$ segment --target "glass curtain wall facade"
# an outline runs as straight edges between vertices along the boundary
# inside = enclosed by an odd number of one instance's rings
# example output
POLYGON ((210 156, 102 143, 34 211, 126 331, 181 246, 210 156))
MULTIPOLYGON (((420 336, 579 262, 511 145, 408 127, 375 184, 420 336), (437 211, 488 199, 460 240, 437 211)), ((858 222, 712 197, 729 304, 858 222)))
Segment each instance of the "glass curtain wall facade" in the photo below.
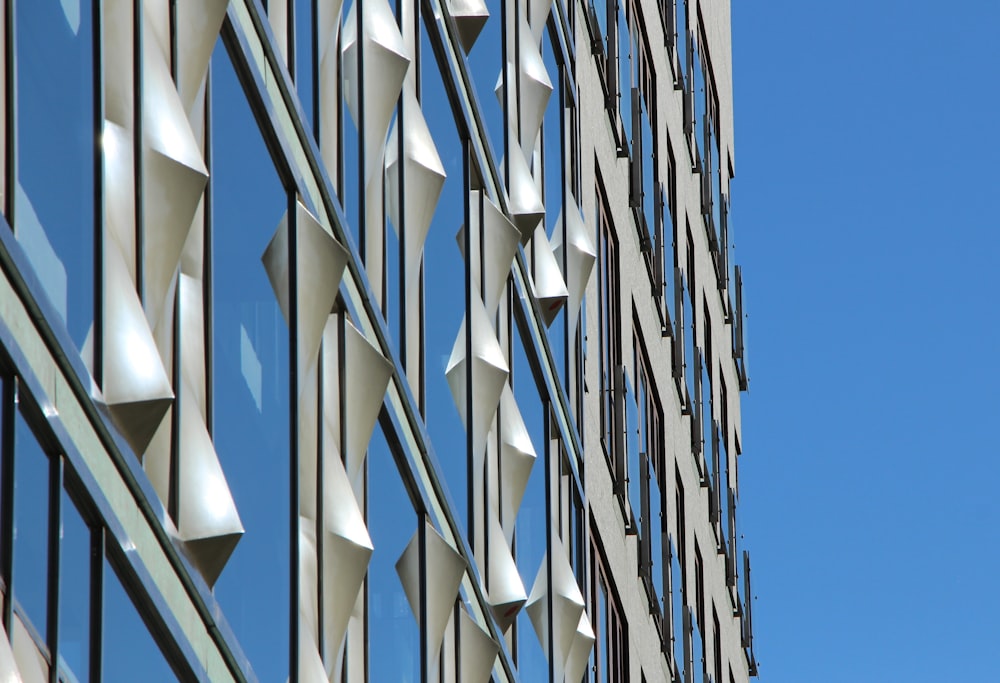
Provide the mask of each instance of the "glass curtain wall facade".
POLYGON ((24 681, 338 681, 503 682, 746 681, 754 675, 749 554, 739 539, 740 392, 747 389, 743 276, 734 254, 730 191, 734 151, 729 0, 0 0, 0 271, 0 678, 24 681))

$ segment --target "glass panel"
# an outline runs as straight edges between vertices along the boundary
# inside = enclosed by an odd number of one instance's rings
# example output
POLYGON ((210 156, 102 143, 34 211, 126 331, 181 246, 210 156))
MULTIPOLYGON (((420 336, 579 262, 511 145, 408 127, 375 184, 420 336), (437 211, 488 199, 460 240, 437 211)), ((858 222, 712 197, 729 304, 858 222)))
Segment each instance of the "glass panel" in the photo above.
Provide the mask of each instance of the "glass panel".
POLYGON ((709 358, 703 358, 701 363, 702 369, 701 375, 702 413, 702 435, 703 451, 706 468, 706 473, 710 481, 710 485, 714 487, 717 483, 715 479, 715 461, 716 455, 713 436, 715 425, 712 413, 712 384, 708 368, 709 358))
POLYGON ((689 401, 695 401, 695 364, 694 360, 695 346, 695 323, 691 298, 691 290, 690 275, 682 282, 683 294, 683 322, 687 324, 684 333, 684 343, 685 375, 689 401))
POLYGON ((43 638, 46 631, 47 582, 48 568, 48 501, 49 461, 20 411, 17 412, 15 428, 14 499, 14 559, 13 576, 14 596, 25 618, 43 638))
POLYGON ((60 668, 71 672, 76 679, 83 681, 88 679, 90 622, 90 565, 91 531, 65 489, 62 493, 60 536, 59 645, 60 668))
POLYGON ((15 200, 15 232, 57 314, 65 321, 76 346, 81 348, 93 321, 94 277, 94 140, 91 3, 87 1, 32 0, 16 3, 15 26, 16 31, 17 105, 17 184, 15 200))
POLYGON ((619 109, 625 133, 624 147, 628 150, 632 137, 632 108, 631 89, 634 84, 632 65, 632 57, 634 53, 632 46, 632 40, 625 11, 625 3, 620 1, 618 12, 617 38, 618 42, 618 61, 619 79, 618 83, 619 93, 619 109))
POLYGON ((376 428, 368 452, 368 527, 374 550, 368 570, 369 612, 369 675, 371 681, 389 681, 412 682, 420 681, 420 636, 417 618, 406 597, 395 565, 418 528, 418 519, 381 430, 376 428))
POLYGON ((649 482, 650 500, 650 517, 651 576, 656 596, 664 596, 663 573, 660 568, 664 558, 663 537, 663 501, 656 471, 651 468, 651 474, 649 482))
MULTIPOLYGON (((542 566, 546 551, 547 515, 545 504, 545 483, 546 449, 544 427, 545 411, 522 344, 519 330, 515 330, 513 337, 512 361, 514 395, 538 457, 532 469, 515 524, 515 558, 519 573, 529 594, 542 566)), ((526 610, 522 609, 517 618, 517 646, 519 679, 526 683, 547 680, 548 660, 526 610)))
MULTIPOLYGON (((495 159, 499 161, 505 155, 504 140, 504 111, 502 103, 503 90, 496 91, 497 86, 501 83, 503 52, 501 3, 489 3, 492 16, 485 23, 473 48, 466 57, 466 65, 483 118, 482 124, 485 128, 495 159)), ((512 84, 510 93, 511 109, 510 119, 514 119, 513 105, 515 101, 512 84)), ((423 51, 424 59, 433 58, 433 52, 423 51)), ((507 39, 510 46, 514 45, 513 34, 508 34, 507 39)), ((509 62, 514 62, 512 47, 507 56, 509 62)), ((517 144, 512 137, 511 144, 517 144)), ((509 12, 511 6, 507 5, 509 12)))
MULTIPOLYGON (((444 183, 424 245, 424 328, 425 413, 428 432, 463 529, 468 530, 468 490, 466 433, 446 376, 449 359, 461 327, 465 310, 465 263, 462 256, 463 245, 456 240, 456 235, 465 222, 465 190, 462 143, 427 32, 421 31, 422 111, 447 177, 444 183)), ((407 343, 416 343, 418 330, 407 330, 407 343)), ((488 21, 479 41, 484 39, 492 22, 488 21)), ((477 43, 476 53, 485 47, 477 43)), ((464 350, 464 338, 459 342, 464 350)), ((480 296, 474 291, 472 297, 480 296)))
MULTIPOLYGON (((702 130, 706 108, 705 75, 702 66, 701 57, 696 43, 693 48, 694 56, 693 77, 694 81, 693 86, 694 108, 694 133, 695 149, 699 150, 704 144, 699 134, 702 130)), ((701 155, 696 155, 700 158, 701 155)))
POLYGON ((103 568, 104 579, 102 683, 133 683, 137 680, 164 682, 177 680, 167 661, 110 564, 106 559, 103 568))
MULTIPOLYGON (((557 64, 548 31, 543 34, 542 50, 545 68, 555 89, 550 97, 544 116, 542 134, 542 153, 544 157, 544 167, 540 172, 536 160, 535 173, 543 172, 544 204, 546 211, 546 228, 551 242, 565 243, 562 233, 563 227, 558 218, 564 214, 564 204, 575 201, 570 197, 564 197, 563 169, 568 157, 564 150, 562 131, 563 110, 561 106, 560 70, 557 64)), ((567 392, 569 392, 568 375, 566 367, 566 306, 564 305, 548 328, 549 344, 556 372, 567 392)), ((565 281, 565 270, 561 259, 556 260, 565 281)))
POLYGON ((260 258, 287 209, 287 198, 231 64, 220 42, 212 59, 213 110, 213 196, 214 428, 215 446, 246 531, 216 585, 215 592, 224 613, 261 681, 283 681, 288 672, 289 594, 289 364, 288 328, 260 258))
POLYGON ((653 235, 655 223, 654 208, 656 198, 656 181, 654 163, 656 151, 651 121, 652 115, 644 100, 640 100, 643 109, 642 122, 642 162, 643 194, 642 207, 648 234, 653 235))
POLYGON ((677 55, 681 73, 681 79, 682 83, 686 81, 687 77, 686 71, 687 63, 687 55, 689 40, 687 21, 687 0, 676 0, 677 24, 677 34, 678 38, 677 47, 677 55))
POLYGON ((641 515, 641 488, 642 482, 640 470, 640 452, 643 448, 640 437, 641 431, 640 413, 642 404, 637 390, 633 388, 631 378, 626 371, 625 376, 626 391, 625 400, 626 434, 626 451, 628 486, 628 501, 634 521, 638 522, 641 515))
POLYGON ((694 655, 693 675, 692 680, 696 683, 703 683, 705 679, 705 646, 697 618, 692 618, 692 634, 693 646, 692 651, 694 655))
POLYGON ((684 640, 683 615, 685 609, 683 591, 683 577, 681 569, 679 552, 675 543, 671 538, 671 594, 672 628, 674 661, 679 669, 683 668, 684 656, 683 644, 684 640))
POLYGON ((311 128, 313 121, 313 105, 314 101, 313 82, 314 67, 313 63, 314 25, 314 16, 313 9, 316 0, 294 0, 295 38, 296 42, 295 53, 295 85, 307 128, 311 128))

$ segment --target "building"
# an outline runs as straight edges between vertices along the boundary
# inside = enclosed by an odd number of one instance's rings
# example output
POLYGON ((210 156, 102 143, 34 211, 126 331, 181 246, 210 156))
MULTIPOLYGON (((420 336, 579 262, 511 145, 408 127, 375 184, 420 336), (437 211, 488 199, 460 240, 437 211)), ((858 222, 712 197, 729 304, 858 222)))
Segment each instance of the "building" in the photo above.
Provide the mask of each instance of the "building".
POLYGON ((3 598, 0 678, 34 681, 703 681, 744 683, 754 674, 748 564, 736 527, 741 391, 746 389, 741 282, 729 227, 729 189, 734 167, 729 6, 728 0, 548 0, 368 0, 357 5, 326 0, 4 0, 2 17, 2 227, 0 231, 0 575, 3 598))

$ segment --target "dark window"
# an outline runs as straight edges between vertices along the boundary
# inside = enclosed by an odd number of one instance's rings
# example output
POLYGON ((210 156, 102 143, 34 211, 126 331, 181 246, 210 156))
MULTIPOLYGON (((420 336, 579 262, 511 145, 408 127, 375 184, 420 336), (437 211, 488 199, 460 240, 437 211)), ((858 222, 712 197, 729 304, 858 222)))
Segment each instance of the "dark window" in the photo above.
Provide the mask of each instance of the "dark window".
POLYGON ((600 407, 602 437, 606 453, 611 456, 614 445, 614 431, 621 427, 614 424, 614 395, 615 375, 620 364, 620 321, 619 268, 617 250, 617 241, 603 193, 599 188, 597 205, 598 247, 598 306, 600 337, 599 341, 600 353, 599 363, 601 398, 600 407))
POLYGON ((606 565, 602 552, 595 542, 591 549, 592 573, 593 578, 591 600, 592 610, 596 617, 594 626, 595 638, 595 680, 601 683, 624 683, 628 680, 627 637, 625 623, 620 602, 610 579, 611 574, 606 565))
POLYGON ((722 662, 722 647, 720 623, 716 609, 713 603, 712 611, 713 621, 713 648, 714 680, 718 683, 722 683, 722 673, 723 669, 722 662))

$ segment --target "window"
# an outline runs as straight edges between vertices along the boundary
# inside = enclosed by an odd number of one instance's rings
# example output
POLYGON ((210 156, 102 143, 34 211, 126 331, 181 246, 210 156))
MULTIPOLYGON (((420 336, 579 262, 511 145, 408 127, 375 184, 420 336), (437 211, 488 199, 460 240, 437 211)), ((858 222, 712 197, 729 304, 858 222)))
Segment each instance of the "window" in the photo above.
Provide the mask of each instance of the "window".
POLYGON ((614 425, 614 395, 615 377, 620 364, 620 322, 619 269, 616 238, 602 188, 598 187, 597 205, 598 247, 598 265, 599 365, 601 400, 600 406, 602 438, 605 452, 610 458, 614 447, 614 431, 621 427, 614 425))
POLYGON ((595 540, 591 547, 592 580, 590 601, 592 614, 595 614, 594 624, 595 642, 595 680, 599 683, 624 683, 628 682, 627 637, 626 627, 619 600, 610 577, 602 551, 595 540))
POLYGON ((8 213, 17 237, 55 311, 67 327, 74 343, 81 349, 94 321, 95 191, 95 132, 97 128, 94 103, 96 75, 92 60, 94 33, 92 0, 61 4, 53 0, 19 1, 13 14, 17 89, 15 101, 16 146, 12 145, 16 163, 15 179, 5 191, 9 211, 13 202, 13 215, 8 213))
POLYGON ((686 574, 685 569, 686 547, 684 504, 684 491, 679 470, 675 470, 675 531, 671 537, 669 549, 670 557, 670 591, 668 608, 672 661, 675 672, 679 675, 685 661, 685 646, 687 635, 685 628, 686 592, 685 580, 686 574))
MULTIPOLYGON (((413 510, 409 495, 398 472, 397 467, 381 429, 376 428, 368 451, 366 484, 367 494, 366 521, 374 550, 368 567, 367 582, 368 633, 380 635, 367 638, 361 629, 349 635, 362 643, 367 639, 369 675, 371 680, 390 681, 421 680, 419 618, 415 618, 396 569, 396 563, 421 524, 422 517, 413 510)), ((364 660, 347 662, 352 674, 347 680, 363 680, 364 660)))
MULTIPOLYGON (((630 490, 641 487, 638 513, 634 508, 633 513, 640 515, 639 564, 639 573, 643 580, 650 603, 650 610, 658 624, 664 615, 660 600, 665 599, 664 586, 668 584, 669 567, 665 561, 666 520, 662 480, 664 460, 663 412, 652 377, 652 370, 641 338, 636 336, 634 347, 634 373, 636 385, 635 397, 638 417, 638 452, 633 459, 637 461, 637 473, 630 472, 630 490)), ((637 322, 635 329, 640 329, 637 322)))
POLYGON ((692 622, 692 643, 694 657, 700 658, 700 662, 695 662, 693 668, 694 680, 702 683, 707 678, 707 645, 704 639, 705 619, 704 567, 699 547, 695 542, 695 595, 694 618, 692 622))
POLYGON ((688 58, 690 43, 690 35, 688 23, 687 0, 666 0, 671 6, 670 11, 674 13, 675 19, 673 26, 673 34, 675 38, 673 42, 673 58, 675 74, 679 74, 674 83, 680 88, 686 92, 685 84, 687 80, 687 74, 691 71, 688 67, 688 58))
POLYGON ((101 680, 107 683, 126 683, 136 680, 136 672, 142 672, 142 679, 150 681, 174 681, 178 679, 146 625, 133 599, 109 559, 103 561, 104 594, 102 675, 101 680))
MULTIPOLYGON (((681 334, 680 344, 683 355, 683 373, 685 381, 685 392, 683 403, 688 414, 694 415, 693 404, 696 400, 695 393, 695 379, 697 375, 695 362, 696 356, 696 323, 693 304, 695 291, 694 250, 690 224, 686 222, 686 266, 682 278, 679 282, 679 289, 682 299, 679 309, 680 318, 677 327, 681 334)), ((700 452, 697 445, 695 444, 696 452, 700 452)), ((696 427, 693 420, 692 428, 696 427)))
POLYGON ((285 680, 290 659, 279 654, 289 652, 290 547, 289 510, 291 436, 289 411, 290 391, 290 332, 261 259, 290 203, 227 53, 219 42, 212 57, 212 242, 213 248, 212 305, 212 398, 214 425, 210 425, 215 447, 245 531, 215 586, 215 597, 260 680, 285 680), (247 591, 266 578, 270 591, 247 591))
POLYGON ((713 650, 714 680, 717 683, 722 683, 722 673, 723 669, 722 660, 722 650, 721 631, 719 619, 714 603, 712 608, 713 624, 713 650))

